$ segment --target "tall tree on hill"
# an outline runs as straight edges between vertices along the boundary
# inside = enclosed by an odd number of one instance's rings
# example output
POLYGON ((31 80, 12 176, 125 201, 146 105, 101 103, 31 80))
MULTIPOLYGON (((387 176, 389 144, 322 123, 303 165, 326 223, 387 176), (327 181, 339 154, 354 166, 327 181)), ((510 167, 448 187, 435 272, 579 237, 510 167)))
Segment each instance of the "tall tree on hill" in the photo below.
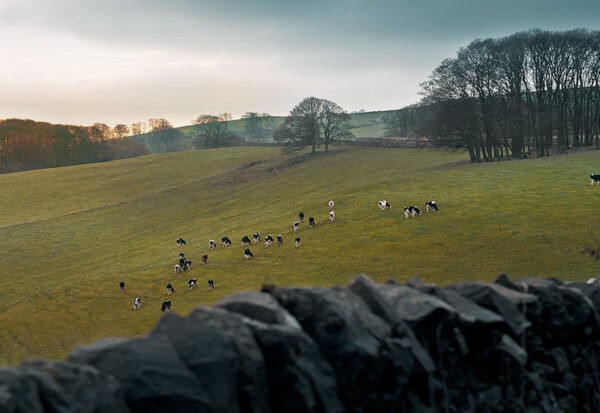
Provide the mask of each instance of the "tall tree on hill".
POLYGON ((321 114, 319 118, 319 125, 320 123, 325 148, 325 152, 328 152, 328 148, 330 144, 344 140, 348 140, 354 137, 354 136, 350 130, 352 126, 350 123, 350 115, 335 103, 327 100, 322 100, 322 105, 321 114))
POLYGON ((246 112, 242 117, 245 121, 244 127, 247 134, 251 139, 256 140, 264 140, 266 137, 266 121, 270 115, 267 113, 250 112, 246 112))
POLYGON ((126 125, 122 124, 118 124, 113 127, 113 128, 111 132, 112 137, 119 139, 124 137, 128 135, 129 131, 129 129, 126 125))
POLYGON ((200 115, 191 122, 196 126, 196 136, 193 142, 194 147, 198 149, 205 148, 214 148, 237 145, 241 143, 241 139, 236 135, 229 131, 227 121, 231 120, 231 115, 228 113, 222 113, 218 115, 214 115, 206 114, 200 115))
POLYGON ((166 119, 162 118, 152 118, 148 120, 149 127, 150 125, 151 132, 169 129, 173 128, 172 124, 166 119))
POLYGON ((327 152, 328 145, 335 141, 351 138, 353 136, 350 131, 349 116, 343 109, 336 104, 330 101, 314 97, 308 97, 303 100, 296 106, 292 110, 284 122, 274 133, 274 140, 288 143, 292 148, 297 149, 310 146, 312 153, 316 153, 317 146, 323 141, 327 152))
POLYGON ((132 135, 139 135, 146 132, 146 124, 143 122, 135 122, 131 124, 131 126, 130 130, 132 135))

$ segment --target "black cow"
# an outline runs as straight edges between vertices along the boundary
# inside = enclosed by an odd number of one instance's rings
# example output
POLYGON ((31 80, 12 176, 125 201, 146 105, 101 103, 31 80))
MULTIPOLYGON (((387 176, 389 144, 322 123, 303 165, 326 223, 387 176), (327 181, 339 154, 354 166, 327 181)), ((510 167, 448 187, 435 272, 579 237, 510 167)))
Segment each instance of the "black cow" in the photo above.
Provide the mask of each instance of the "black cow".
POLYGON ((278 236, 277 234, 277 240, 278 246, 281 246, 283 243, 283 237, 280 233, 278 236))
POLYGON ((258 243, 260 242, 260 234, 256 232, 253 235, 253 243, 257 244, 258 243))
POLYGON ((413 205, 414 206, 408 206, 404 207, 404 212, 405 218, 409 218, 409 217, 413 218, 416 216, 421 214, 420 209, 417 207, 413 205))
POLYGON ((192 278, 188 280, 188 286, 189 290, 191 290, 197 287, 197 278, 192 278))
POLYGON ((124 281, 121 281, 119 284, 120 290, 123 291, 124 291, 125 287, 125 285, 124 281))
POLYGON ((304 219, 304 213, 302 212, 300 212, 298 216, 299 220, 299 221, 303 221, 304 219))
POLYGON ((265 238, 265 246, 268 247, 272 244, 274 240, 272 236, 269 233, 265 238))
POLYGON ((245 260, 249 260, 249 259, 253 258, 253 255, 250 249, 248 248, 246 248, 244 252, 244 254, 245 260))
POLYGON ((182 267, 181 268, 185 271, 187 271, 191 269, 192 260, 184 260, 184 263, 182 267))
POLYGON ((315 221, 314 217, 309 217, 309 227, 311 228, 315 227, 315 221))
POLYGON ((135 297, 133 301, 133 307, 135 311, 141 307, 141 298, 139 297, 135 297))
POLYGON ((432 200, 431 201, 427 201, 425 204, 426 208, 426 212, 429 212, 430 208, 433 211, 438 211, 438 207, 436 201, 432 200))
POLYGON ((244 236, 242 239, 242 245, 249 245, 251 242, 249 237, 248 236, 244 236))
POLYGON ((176 242, 178 246, 182 247, 181 246, 186 244, 186 241, 182 238, 177 238, 176 242))
POLYGON ((300 237, 296 237, 295 240, 295 246, 298 247, 300 246, 301 239, 300 237))
POLYGON ((590 184, 600 184, 600 174, 593 174, 591 175, 590 176, 590 184))
POLYGON ((166 287, 167 291, 167 294, 170 295, 175 292, 173 287, 171 283, 168 283, 166 287))
POLYGON ((208 254, 203 254, 201 258, 203 264, 206 264, 208 260, 208 254))
POLYGON ((209 290, 215 289, 214 288, 214 281, 213 279, 209 279, 207 283, 208 285, 209 290))
POLYGON ((161 306, 161 311, 163 312, 167 311, 171 311, 171 301, 167 300, 168 301, 164 301, 161 306))
POLYGON ((221 242, 223 247, 230 246, 232 244, 229 238, 225 236, 221 238, 221 242))

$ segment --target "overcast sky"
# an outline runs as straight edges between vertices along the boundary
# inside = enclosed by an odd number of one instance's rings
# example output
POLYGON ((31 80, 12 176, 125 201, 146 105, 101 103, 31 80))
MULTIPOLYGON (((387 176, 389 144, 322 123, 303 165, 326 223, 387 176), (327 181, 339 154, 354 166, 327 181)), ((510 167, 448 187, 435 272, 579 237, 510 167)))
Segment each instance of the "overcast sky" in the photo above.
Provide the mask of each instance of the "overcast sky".
POLYGON ((102 122, 111 126, 162 117, 179 126, 190 124, 197 115, 229 112, 236 118, 250 111, 284 116, 305 97, 312 96, 332 100, 348 111, 397 109, 419 101, 419 85, 443 59, 455 56, 457 50, 478 38, 497 38, 533 28, 562 31, 577 28, 600 29, 600 0, 384 0, 289 0, 53 0, 0 0, 0 118, 27 118, 40 121, 85 125, 102 122))

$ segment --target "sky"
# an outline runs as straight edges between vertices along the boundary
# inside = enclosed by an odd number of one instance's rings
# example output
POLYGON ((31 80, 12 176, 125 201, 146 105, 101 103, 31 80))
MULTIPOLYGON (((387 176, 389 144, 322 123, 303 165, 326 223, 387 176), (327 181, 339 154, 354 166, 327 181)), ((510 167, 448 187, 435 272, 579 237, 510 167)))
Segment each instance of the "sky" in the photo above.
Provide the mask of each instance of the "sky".
POLYGON ((166 118, 175 126, 189 125, 198 115, 228 112, 236 119, 248 111, 285 116, 304 98, 310 96, 331 100, 349 112, 397 109, 419 102, 420 85, 444 59, 455 57, 458 50, 476 39, 498 38, 535 28, 560 31, 578 28, 600 29, 600 0, 283 0, 0 0, 0 119, 17 118, 66 124, 87 125, 100 122, 113 126, 119 123, 145 122, 150 118, 166 118))

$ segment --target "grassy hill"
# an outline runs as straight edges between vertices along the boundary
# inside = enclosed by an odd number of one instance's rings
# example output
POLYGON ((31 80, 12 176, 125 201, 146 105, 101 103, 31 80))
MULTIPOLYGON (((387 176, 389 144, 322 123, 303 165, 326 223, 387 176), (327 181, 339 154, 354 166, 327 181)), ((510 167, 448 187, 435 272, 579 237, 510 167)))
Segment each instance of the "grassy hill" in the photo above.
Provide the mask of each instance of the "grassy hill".
MULTIPOLYGON (((198 133, 198 126, 194 125, 182 126, 174 130, 162 131, 133 136, 124 139, 143 143, 147 150, 152 153, 161 153, 180 150, 193 149, 193 140, 198 133)), ((352 132, 356 138, 379 138, 385 136, 385 129, 383 119, 384 116, 393 111, 378 111, 374 112, 352 113, 350 122, 353 127, 352 132)), ((280 116, 271 116, 264 120, 264 133, 260 142, 273 142, 273 131, 283 123, 286 117, 280 116)), ((248 141, 254 140, 248 133, 246 129, 246 119, 235 119, 227 122, 228 130, 248 141)))
POLYGON ((257 289, 265 282, 281 285, 340 285, 362 272, 381 282, 393 277, 401 282, 416 277, 443 285, 464 280, 492 280, 502 272, 516 278, 527 276, 555 276, 565 280, 580 280, 600 273, 599 265, 580 251, 587 246, 597 246, 600 223, 596 216, 600 187, 588 185, 588 174, 598 172, 598 151, 531 160, 471 165, 463 153, 426 149, 357 148, 344 146, 327 155, 299 153, 281 155, 275 147, 246 147, 161 154, 104 163, 0 175, 0 233, 0 364, 15 364, 30 357, 63 358, 75 346, 108 336, 133 337, 145 335, 161 317, 160 303, 170 298, 175 313, 186 314, 198 304, 211 305, 222 297, 242 290, 257 289), (245 263, 240 239, 255 232, 284 235, 284 246, 265 248, 263 244, 250 246, 256 258, 245 263), (405 221, 401 208, 409 203, 421 206, 429 199, 436 199, 441 211, 405 221), (314 230, 301 225, 302 246, 294 248, 292 224, 300 211, 318 220, 314 230), (173 269, 180 250, 174 242, 178 236, 188 240, 182 250, 193 263, 191 272, 175 276, 173 269), (227 235, 234 246, 208 251, 207 241, 227 235), (327 222, 327 200, 335 199, 338 221, 332 225, 327 222), (380 212, 375 204, 382 198, 393 204, 391 209, 380 212), (199 289, 189 292, 186 283, 191 276, 199 279, 199 289), (134 312, 130 301, 136 296, 142 297, 142 308, 134 312), (215 279, 215 290, 207 291, 206 279, 215 279), (175 294, 167 297, 165 285, 174 284, 175 294), (209 264, 202 265, 199 258, 208 252, 209 264), (126 283, 125 293, 118 290, 121 279, 126 283))

